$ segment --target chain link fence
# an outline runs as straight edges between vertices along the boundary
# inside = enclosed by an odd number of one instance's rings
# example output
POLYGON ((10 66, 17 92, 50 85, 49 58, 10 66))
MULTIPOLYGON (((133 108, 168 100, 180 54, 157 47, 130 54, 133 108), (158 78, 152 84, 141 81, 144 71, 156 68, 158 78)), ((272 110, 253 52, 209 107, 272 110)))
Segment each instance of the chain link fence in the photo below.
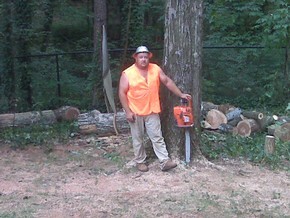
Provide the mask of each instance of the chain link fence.
MULTIPOLYGON (((287 64, 289 70, 289 64, 283 48, 277 49, 268 49, 261 47, 204 47, 203 54, 202 97, 204 101, 210 101, 216 103, 229 103, 237 105, 241 107, 254 107, 258 104, 268 106, 280 105, 284 101, 285 105, 290 101, 289 96, 288 79, 287 64)), ((102 86, 103 86, 100 67, 98 68, 92 51, 77 51, 79 52, 60 53, 33 55, 29 56, 30 60, 29 73, 31 77, 31 84, 33 104, 32 108, 25 108, 25 103, 22 97, 22 90, 18 85, 16 88, 16 103, 17 112, 32 110, 42 110, 53 109, 65 105, 74 106, 82 110, 97 109, 101 111, 105 111, 105 106, 102 86), (94 89, 96 94, 96 101, 93 105, 93 93, 94 89)), ((129 49, 126 56, 124 56, 124 51, 120 49, 114 50, 109 50, 110 60, 110 67, 117 106, 120 106, 117 95, 118 82, 121 71, 134 62, 131 56, 135 49, 129 49)), ((4 84, 2 83, 0 89, 1 93, 0 104, 0 113, 8 113, 8 101, 4 94, 4 84)), ((21 57, 15 57, 16 84, 20 84, 21 77, 20 62, 21 57)), ((152 61, 162 64, 162 57, 163 49, 150 49, 155 53, 152 61)))

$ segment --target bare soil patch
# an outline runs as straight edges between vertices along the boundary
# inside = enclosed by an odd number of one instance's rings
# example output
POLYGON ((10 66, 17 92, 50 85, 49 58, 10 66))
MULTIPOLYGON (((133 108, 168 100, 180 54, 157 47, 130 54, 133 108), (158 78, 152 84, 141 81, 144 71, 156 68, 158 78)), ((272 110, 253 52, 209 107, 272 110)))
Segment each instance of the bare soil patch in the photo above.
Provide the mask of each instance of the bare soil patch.
POLYGON ((64 144, 56 143, 50 151, 38 145, 32 145, 24 149, 13 149, 8 145, 2 142, 0 146, 0 217, 98 217, 253 217, 290 217, 290 172, 278 170, 274 171, 242 161, 230 160, 225 160, 214 163, 214 166, 207 167, 203 164, 196 163, 191 166, 185 166, 181 161, 176 160, 179 164, 176 168, 168 172, 162 172, 159 168, 158 162, 155 156, 151 154, 149 159, 149 172, 141 173, 134 168, 127 168, 126 164, 134 155, 128 134, 101 138, 89 137, 74 139, 64 144))

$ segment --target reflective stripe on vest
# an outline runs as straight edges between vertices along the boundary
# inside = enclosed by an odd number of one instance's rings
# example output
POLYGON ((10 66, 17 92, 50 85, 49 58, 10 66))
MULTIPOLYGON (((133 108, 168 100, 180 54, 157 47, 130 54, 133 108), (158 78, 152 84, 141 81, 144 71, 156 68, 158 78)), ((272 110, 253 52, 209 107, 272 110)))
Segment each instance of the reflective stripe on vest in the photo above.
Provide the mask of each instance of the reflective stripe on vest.
POLYGON ((145 78, 139 73, 138 69, 134 64, 125 70, 124 72, 128 79, 129 83, 129 89, 127 93, 127 96, 129 107, 135 114, 142 115, 148 115, 152 113, 158 113, 162 110, 160 109, 159 92, 159 85, 160 87, 159 74, 161 69, 158 65, 150 63, 148 67, 147 83, 145 78))

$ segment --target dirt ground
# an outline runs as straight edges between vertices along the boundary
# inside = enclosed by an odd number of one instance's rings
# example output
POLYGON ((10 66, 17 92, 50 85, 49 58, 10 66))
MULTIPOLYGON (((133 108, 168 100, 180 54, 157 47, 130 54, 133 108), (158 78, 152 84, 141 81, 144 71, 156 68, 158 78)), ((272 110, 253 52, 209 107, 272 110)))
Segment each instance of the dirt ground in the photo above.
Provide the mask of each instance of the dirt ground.
POLYGON ((149 152, 149 172, 143 173, 139 172, 134 168, 129 168, 125 165, 134 156, 128 135, 97 138, 91 136, 84 138, 77 138, 65 143, 55 143, 52 150, 35 145, 32 145, 25 149, 14 149, 2 142, 0 146, 0 217, 51 217, 55 218, 78 217, 132 217, 136 218, 147 217, 282 217, 290 217, 290 173, 286 171, 273 171, 239 160, 225 160, 216 162, 211 165, 197 162, 190 166, 186 166, 183 162, 176 159, 178 166, 171 171, 163 172, 159 169, 158 162, 155 156, 149 152))

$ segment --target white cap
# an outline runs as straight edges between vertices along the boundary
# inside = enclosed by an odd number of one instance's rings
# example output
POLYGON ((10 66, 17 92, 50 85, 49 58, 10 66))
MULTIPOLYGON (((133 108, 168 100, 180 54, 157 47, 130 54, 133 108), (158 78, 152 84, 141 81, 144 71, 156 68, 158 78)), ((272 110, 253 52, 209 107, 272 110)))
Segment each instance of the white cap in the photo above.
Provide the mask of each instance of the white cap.
POLYGON ((135 57, 138 53, 148 53, 149 54, 149 58, 151 58, 153 55, 148 49, 146 46, 139 46, 136 50, 134 54, 133 55, 134 59, 135 57))

